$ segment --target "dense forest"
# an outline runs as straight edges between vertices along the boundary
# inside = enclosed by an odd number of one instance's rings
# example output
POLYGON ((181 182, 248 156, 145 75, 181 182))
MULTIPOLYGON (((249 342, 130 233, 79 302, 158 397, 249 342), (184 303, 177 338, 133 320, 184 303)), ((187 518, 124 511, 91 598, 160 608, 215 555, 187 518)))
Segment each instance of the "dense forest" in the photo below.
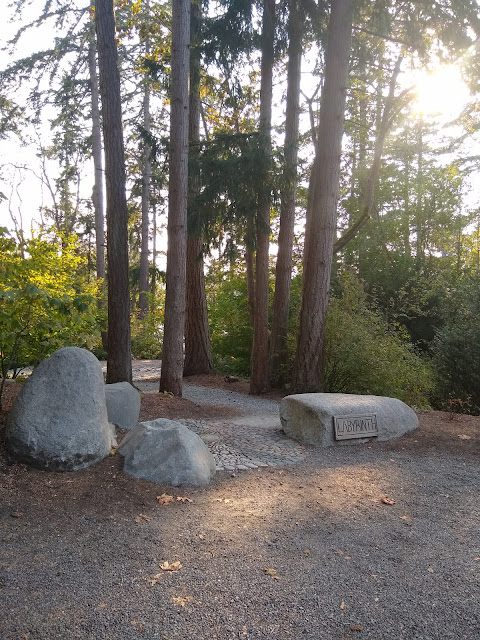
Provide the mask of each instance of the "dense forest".
POLYGON ((61 346, 82 345, 108 361, 107 382, 131 380, 131 357, 163 359, 160 390, 182 395, 182 376, 216 372, 250 378, 251 394, 277 387, 293 392, 327 391, 393 396, 414 406, 480 413, 480 202, 478 198, 479 141, 480 15, 477 0, 257 0, 175 0, 171 3, 148 0, 11 0, 8 11, 13 35, 3 50, 0 74, 0 147, 32 149, 30 166, 3 154, 0 168, 1 248, 0 360, 2 380, 36 364, 61 346), (445 79, 435 104, 421 97, 431 72, 445 79), (44 198, 27 212, 21 192, 35 182, 41 185, 44 198), (454 115, 448 109, 462 85, 468 94, 454 115), (30 39, 42 45, 25 57, 18 53, 22 43, 30 39), (464 82, 450 80, 453 67, 464 82))

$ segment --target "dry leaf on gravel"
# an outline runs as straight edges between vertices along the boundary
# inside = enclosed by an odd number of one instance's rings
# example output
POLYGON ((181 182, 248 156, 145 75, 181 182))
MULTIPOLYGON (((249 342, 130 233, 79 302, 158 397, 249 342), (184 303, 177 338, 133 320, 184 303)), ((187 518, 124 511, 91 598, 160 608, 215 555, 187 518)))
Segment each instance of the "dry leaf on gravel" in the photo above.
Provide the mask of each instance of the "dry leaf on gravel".
POLYGON ((401 516, 400 519, 405 521, 409 521, 412 519, 407 515, 403 515, 405 516, 401 516))
POLYGON ((143 514, 138 514, 140 515, 136 516, 135 521, 137 523, 139 523, 143 521, 150 521, 151 519, 151 517, 147 515, 143 514))
POLYGON ((277 572, 275 569, 271 568, 265 568, 264 571, 265 574, 273 577, 277 576, 277 572))
POLYGON ((221 498, 216 498, 217 503, 218 502, 222 502, 227 504, 231 502, 231 499, 221 498))
POLYGON ((352 625, 350 628, 351 631, 355 632, 359 632, 363 631, 363 627, 360 625, 352 625))
POLYGON ((432 574, 434 573, 434 569, 431 567, 430 566, 427 570, 428 572, 432 574))
POLYGON ((384 496, 381 498, 381 502, 384 504, 389 505, 394 505, 396 501, 388 496, 384 496))
POLYGON ((458 434, 458 436, 457 437, 462 440, 470 440, 472 439, 471 436, 470 436, 463 434, 458 434))
POLYGON ((174 497, 165 493, 164 493, 156 498, 160 505, 167 505, 173 502, 174 502, 174 497))
POLYGON ((191 503, 193 502, 190 498, 181 496, 177 496, 176 501, 178 502, 187 503, 191 503))
POLYGON ((343 600, 340 605, 340 609, 343 611, 345 608, 345 603, 343 600))
POLYGON ((174 604, 181 607, 185 607, 186 604, 193 601, 193 599, 190 595, 185 597, 172 597, 172 600, 174 604))
POLYGON ((170 562, 166 561, 164 563, 160 565, 160 568, 164 571, 176 572, 177 571, 182 568, 182 564, 178 561, 172 562, 174 563, 168 563, 170 562))
POLYGON ((21 512, 15 511, 10 513, 10 516, 14 518, 19 518, 23 517, 23 513, 21 512))
POLYGON ((137 620, 132 620, 130 624, 136 628, 140 633, 144 633, 146 632, 146 628, 142 623, 135 621, 137 620))

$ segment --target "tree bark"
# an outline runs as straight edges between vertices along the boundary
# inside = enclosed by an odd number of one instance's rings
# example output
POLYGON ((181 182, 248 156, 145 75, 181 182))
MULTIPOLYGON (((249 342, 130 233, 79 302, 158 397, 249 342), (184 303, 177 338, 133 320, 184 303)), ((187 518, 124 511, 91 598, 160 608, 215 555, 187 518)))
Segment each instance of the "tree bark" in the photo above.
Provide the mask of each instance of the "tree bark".
POLYGON ((302 45, 302 34, 303 30, 299 0, 290 0, 290 9, 288 25, 289 39, 287 77, 286 117, 284 154, 285 158, 278 243, 271 337, 270 338, 270 381, 275 386, 279 386, 284 382, 283 378, 288 355, 286 343, 289 313, 296 198, 299 131, 300 95, 302 45))
MULTIPOLYGON (((95 237, 96 247, 96 278, 102 281, 98 307, 101 311, 105 306, 106 277, 105 260, 105 241, 104 196, 103 181, 104 177, 101 132, 100 100, 97 74, 96 51, 95 24, 92 19, 88 54, 89 72, 91 95, 92 123, 92 153, 94 164, 94 184, 92 194, 92 200, 94 208, 95 237)), ((101 335, 103 350, 108 353, 108 336, 106 331, 102 331, 101 335)))
MULTIPOLYGON (((208 374, 213 372, 213 363, 208 316, 205 285, 202 236, 200 229, 201 225, 194 224, 194 229, 189 229, 187 240, 186 285, 185 351, 184 376, 199 374, 208 374)), ((201 70, 199 32, 201 16, 201 4, 196 0, 192 0, 191 5, 191 35, 190 68, 189 123, 189 151, 191 155, 196 157, 199 151, 201 106, 200 95, 200 80, 201 70)), ((200 190, 200 184, 196 163, 190 163, 191 169, 189 177, 189 200, 193 200, 200 190)), ((189 223, 191 222, 192 210, 189 214, 189 223)))
POLYGON ((132 380, 130 332, 130 312, 127 213, 125 186, 125 169, 120 86, 113 6, 113 0, 97 0, 95 15, 99 62, 100 93, 102 99, 107 209, 108 303, 108 336, 107 383, 132 380))
POLYGON ((341 149, 344 126, 345 105, 348 77, 348 66, 351 44, 353 0, 336 0, 331 3, 331 13, 328 30, 328 42, 325 61, 325 81, 321 99, 319 132, 315 158, 310 181, 306 223, 301 311, 299 333, 292 385, 294 392, 314 392, 323 389, 323 358, 326 318, 328 306, 333 247, 336 229, 341 149))
POLYGON ((249 319, 252 326, 254 326, 255 318, 255 268, 254 251, 247 246, 245 250, 246 275, 247 281, 247 303, 249 319))
MULTIPOLYGON (((150 189, 152 165, 151 164, 151 149, 147 141, 144 141, 142 176, 142 207, 141 230, 141 244, 139 278, 139 299, 138 303, 141 316, 147 316, 149 309, 148 297, 149 285, 149 224, 150 202, 150 189)), ((150 133, 150 84, 147 76, 145 77, 144 84, 143 111, 143 127, 145 132, 150 133)), ((150 53, 150 44, 147 36, 145 42, 145 56, 148 57, 150 53)), ((149 8, 149 3, 147 2, 145 8, 148 13, 149 8)))
POLYGON ((96 58, 96 46, 95 41, 94 24, 93 27, 89 44, 89 50, 88 54, 91 95, 92 121, 92 152, 94 164, 94 185, 92 195, 92 201, 94 206, 95 222, 96 248, 96 278, 105 280, 105 240, 104 217, 103 166, 101 132, 100 102, 97 73, 96 58))
MULTIPOLYGON (((263 193, 257 214, 256 228, 257 242, 255 268, 255 295, 254 330, 251 363, 250 394, 258 394, 267 391, 269 386, 268 375, 269 370, 268 361, 268 318, 269 296, 269 244, 270 214, 271 204, 269 194, 263 193)), ((264 0, 262 31, 262 51, 260 101, 260 119, 259 128, 265 159, 271 156, 272 81, 273 74, 274 50, 275 0, 264 0)))
POLYGON ((170 112, 170 152, 169 186, 168 239, 164 335, 160 390, 170 392, 177 396, 182 396, 183 356, 183 347, 185 315, 187 217, 188 169, 188 105, 190 21, 190 0, 173 0, 172 13, 171 99, 170 112))

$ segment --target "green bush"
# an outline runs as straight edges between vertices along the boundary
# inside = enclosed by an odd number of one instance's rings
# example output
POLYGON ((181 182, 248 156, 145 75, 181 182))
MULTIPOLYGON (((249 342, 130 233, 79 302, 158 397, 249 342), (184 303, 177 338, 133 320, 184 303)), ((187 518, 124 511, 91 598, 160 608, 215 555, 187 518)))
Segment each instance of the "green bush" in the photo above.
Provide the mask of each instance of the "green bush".
POLYGON ((325 367, 325 391, 375 395, 395 397, 416 408, 424 408, 429 406, 429 396, 433 387, 430 368, 426 360, 422 359, 399 331, 389 328, 381 314, 368 306, 366 296, 360 283, 354 274, 349 273, 342 276, 342 297, 330 301, 326 332, 325 367))
POLYGON ((231 270, 225 272, 212 269, 207 281, 208 292, 209 320, 211 335, 212 349, 215 369, 223 373, 246 377, 250 376, 250 356, 253 332, 248 315, 247 294, 245 275, 231 270))
POLYGON ((153 296, 149 296, 149 313, 144 317, 136 311, 132 316, 131 321, 131 345, 132 355, 139 359, 160 359, 162 353, 163 331, 164 314, 163 307, 163 300, 154 299, 153 296))
POLYGON ((436 387, 434 398, 434 406, 443 409, 459 411, 476 415, 480 415, 480 327, 478 320, 480 313, 480 275, 472 275, 463 279, 456 288, 448 290, 448 301, 449 305, 446 324, 437 331, 432 348, 436 387))

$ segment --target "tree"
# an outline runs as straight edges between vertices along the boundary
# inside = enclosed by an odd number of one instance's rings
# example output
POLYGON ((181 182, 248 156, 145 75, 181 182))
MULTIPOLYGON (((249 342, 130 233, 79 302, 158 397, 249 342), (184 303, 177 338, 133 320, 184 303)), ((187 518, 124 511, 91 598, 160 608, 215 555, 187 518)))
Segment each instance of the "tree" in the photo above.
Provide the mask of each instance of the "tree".
MULTIPOLYGON (((259 205, 256 222, 255 292, 254 323, 254 330, 251 363, 250 393, 255 394, 264 392, 269 388, 268 371, 268 319, 269 297, 269 249, 270 215, 271 206, 270 193, 264 188, 259 205)), ((260 118, 259 127, 261 147, 266 160, 271 156, 271 132, 274 52, 275 18, 275 0, 264 0, 262 31, 262 49, 260 103, 260 118)))
POLYGON ((172 10, 171 104, 170 119, 170 126, 168 240, 164 334, 160 391, 168 391, 178 396, 182 396, 183 356, 183 347, 185 315, 186 260, 187 206, 188 182, 188 100, 190 28, 190 0, 174 0, 172 10))
POLYGON ((120 85, 113 5, 113 0, 97 0, 95 17, 98 48, 100 79, 100 92, 102 100, 107 209, 108 307, 108 333, 107 382, 132 381, 130 334, 130 312, 128 246, 128 219, 125 186, 125 168, 120 85))
POLYGON ((328 34, 328 42, 325 57, 325 80, 321 98, 320 121, 315 157, 310 180, 306 219, 305 242, 303 268, 302 301, 297 349, 293 375, 293 389, 297 392, 319 391, 322 387, 324 338, 329 295, 331 269, 336 228, 342 136, 344 131, 344 119, 354 0, 332 0, 328 34))
POLYGON ((283 182, 281 197, 280 224, 275 279, 275 287, 270 345, 270 380, 276 385, 283 381, 283 372, 287 358, 287 349, 286 344, 289 310, 291 280, 297 183, 298 181, 297 172, 299 137, 300 93, 302 49, 302 13, 298 0, 290 0, 289 5, 288 33, 289 37, 288 55, 286 113, 283 182))
MULTIPOLYGON (((186 263, 186 303, 184 376, 213 373, 213 365, 205 286, 202 229, 201 223, 190 208, 188 216, 188 228, 186 263)), ((199 194, 200 186, 198 163, 200 136, 200 120, 201 112, 200 89, 201 70, 200 49, 200 34, 201 6, 198 0, 191 2, 191 37, 190 64, 189 127, 189 149, 191 161, 189 163, 189 203, 199 194)))

